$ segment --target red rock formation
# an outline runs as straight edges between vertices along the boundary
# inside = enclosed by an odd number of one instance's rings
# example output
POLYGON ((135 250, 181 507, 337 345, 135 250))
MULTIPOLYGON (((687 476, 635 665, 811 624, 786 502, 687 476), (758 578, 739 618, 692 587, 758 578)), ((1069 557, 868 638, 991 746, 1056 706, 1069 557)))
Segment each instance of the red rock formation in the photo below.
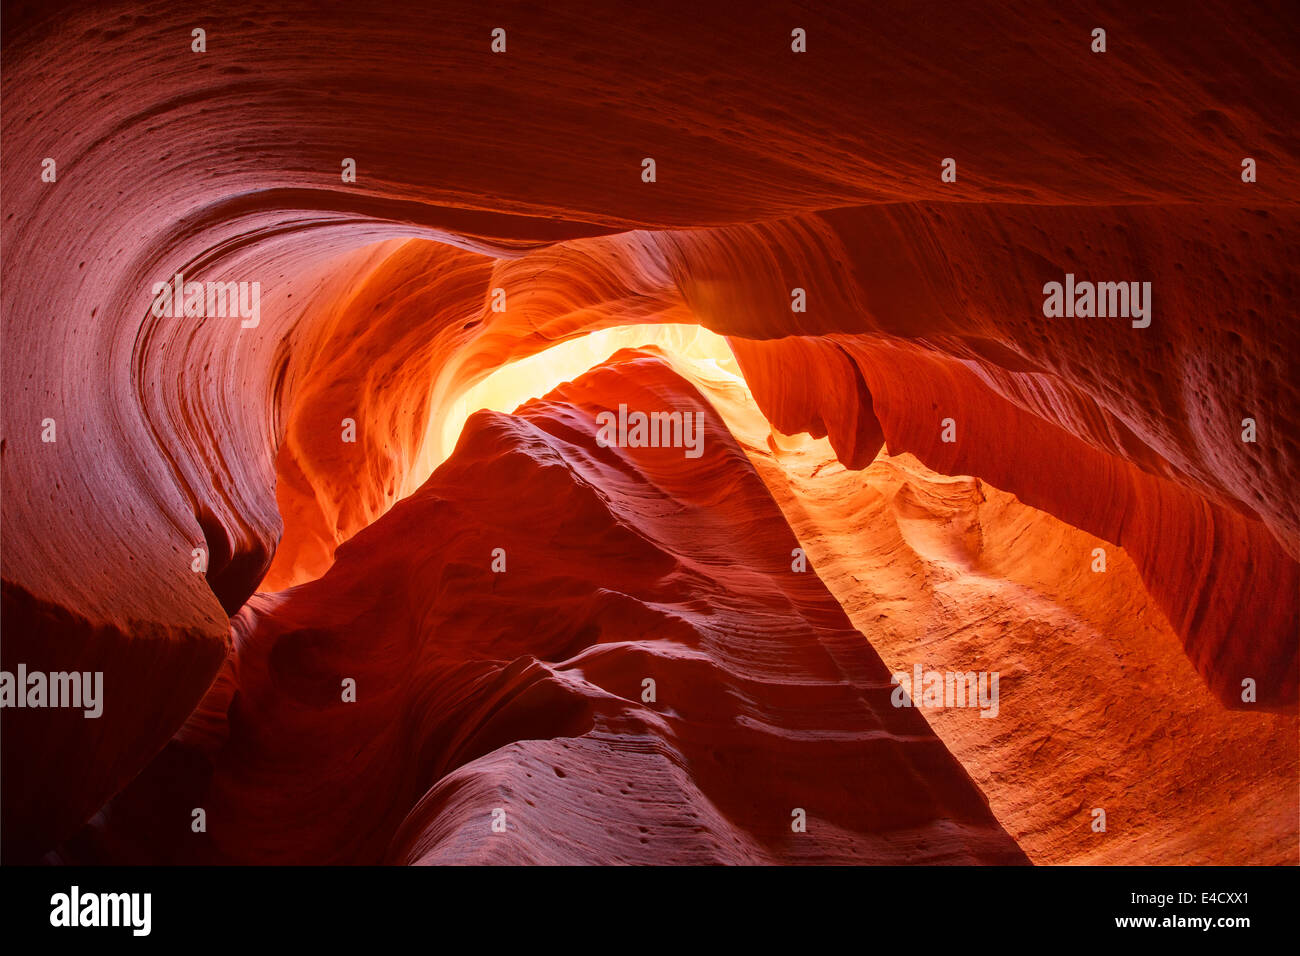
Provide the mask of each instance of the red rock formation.
POLYGON ((1294 864, 1300 823, 1300 737, 1296 715, 1226 710, 1207 695, 1164 615, 1145 592, 1136 567, 1124 551, 1055 520, 980 480, 938 476, 908 455, 879 458, 863 472, 844 469, 827 441, 776 435, 736 384, 709 380, 698 382, 760 472, 824 582, 892 671, 997 669, 1001 674, 999 718, 986 719, 970 708, 926 709, 926 719, 987 795, 996 816, 1035 863, 1294 864), (1106 574, 1081 559, 1100 545, 1108 552, 1106 574), (1096 807, 1108 813, 1105 834, 1092 829, 1096 807))
MULTIPOLYGON (((690 386, 648 353, 629 352, 509 416, 483 412, 472 418, 454 455, 421 489, 345 544, 325 577, 277 596, 256 597, 234 620, 236 651, 229 681, 220 682, 182 739, 207 754, 213 768, 206 792, 191 798, 208 810, 212 858, 233 862, 661 862, 1022 862, 1024 857, 993 819, 982 796, 915 710, 891 707, 889 672, 814 574, 793 572, 790 557, 798 543, 726 426, 690 386), (689 458, 678 448, 598 448, 596 414, 621 402, 636 410, 701 415, 701 457, 689 458), (807 814, 807 832, 791 831, 796 808, 807 814), (355 680, 356 703, 343 702, 343 680, 355 680), (491 830, 497 808, 505 810, 506 832, 491 830)), ((187 825, 190 800, 172 800, 162 816, 187 825)))
POLYGON ((289 3, 280 16, 239 0, 206 18, 207 52, 190 52, 191 9, 164 3, 148 18, 121 4, 6 7, 3 105, 3 567, 4 669, 103 669, 107 699, 98 723, 56 712, 4 711, 4 852, 21 858, 53 847, 141 770, 193 710, 229 650, 229 620, 256 590, 319 576, 336 549, 409 492, 420 439, 455 394, 503 363, 599 327, 646 321, 696 322, 730 337, 759 405, 781 431, 827 434, 844 464, 865 467, 883 445, 944 473, 975 476, 1125 551, 1214 696, 1238 707, 1243 676, 1259 681, 1259 708, 1292 708, 1296 700, 1300 525, 1297 503, 1296 384, 1285 366, 1300 333, 1278 316, 1297 295, 1291 251, 1296 246, 1295 14, 1208 2, 1137 13, 1118 3, 1061 13, 1011 1, 990 12, 898 3, 862 12, 761 6, 741 20, 722 7, 627 9, 615 20, 508 3, 491 14, 451 4, 354 12, 289 3), (1043 319, 1041 287, 1064 274, 1154 283, 1154 321, 1043 319), (151 316, 151 285, 180 271, 189 279, 262 282, 261 324, 151 316), (1087 34, 1098 23, 1109 30, 1110 52, 1090 54, 1087 34), (335 445, 343 416, 358 422, 357 446, 335 445), (509 54, 488 53, 488 30, 508 28, 509 54), (808 29, 809 53, 790 53, 790 27, 808 29), (940 182, 939 160, 958 158, 958 182, 940 182), (1239 180, 1243 155, 1259 162, 1259 182, 1239 180), (343 156, 358 160, 357 183, 339 181, 343 156), (955 418, 959 441, 939 442, 941 418, 955 418), (1258 421, 1258 443, 1240 441, 1242 418, 1258 421), (808 312, 789 310, 793 287, 807 290, 808 312), (657 182, 640 181, 642 157, 657 160, 657 182), (191 571, 193 548, 207 551, 207 574, 191 571), (39 178, 45 156, 57 160, 57 182, 39 178), (501 287, 511 305, 492 313, 491 289, 501 287), (56 420, 58 442, 41 441, 44 419, 56 420))

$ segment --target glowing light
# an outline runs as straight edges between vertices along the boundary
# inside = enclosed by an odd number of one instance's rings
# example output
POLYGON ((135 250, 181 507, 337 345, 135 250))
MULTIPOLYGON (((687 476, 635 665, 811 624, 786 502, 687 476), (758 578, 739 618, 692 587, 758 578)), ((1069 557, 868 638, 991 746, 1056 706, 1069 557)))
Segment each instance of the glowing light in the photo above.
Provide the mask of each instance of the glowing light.
POLYGON ((749 393, 726 339, 700 326, 680 324, 657 324, 607 328, 574 338, 499 368, 433 411, 420 455, 405 480, 402 495, 411 494, 451 454, 470 415, 481 409, 510 413, 530 399, 542 397, 564 382, 572 381, 622 349, 654 345, 663 351, 676 368, 694 378, 705 378, 738 386, 749 393))

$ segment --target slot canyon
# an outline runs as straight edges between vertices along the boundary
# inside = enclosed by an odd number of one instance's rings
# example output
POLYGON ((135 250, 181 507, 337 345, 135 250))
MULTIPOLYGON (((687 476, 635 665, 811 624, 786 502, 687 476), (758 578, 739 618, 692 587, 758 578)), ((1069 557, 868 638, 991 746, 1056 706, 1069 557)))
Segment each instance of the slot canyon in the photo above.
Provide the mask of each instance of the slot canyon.
POLYGON ((605 15, 533 2, 336 5, 235 0, 213 4, 4 2, 1 658, 6 675, 52 675, 40 697, 15 678, 0 716, 4 860, 48 864, 1293 864, 1300 862, 1300 452, 1296 249, 1300 248, 1300 12, 1292 5, 1093 3, 1066 10, 1035 2, 819 4, 628 3, 605 15), (1135 284, 1131 314, 1044 309, 1045 285, 1068 281, 1135 284), (98 716, 54 701, 57 674, 103 674, 98 716))

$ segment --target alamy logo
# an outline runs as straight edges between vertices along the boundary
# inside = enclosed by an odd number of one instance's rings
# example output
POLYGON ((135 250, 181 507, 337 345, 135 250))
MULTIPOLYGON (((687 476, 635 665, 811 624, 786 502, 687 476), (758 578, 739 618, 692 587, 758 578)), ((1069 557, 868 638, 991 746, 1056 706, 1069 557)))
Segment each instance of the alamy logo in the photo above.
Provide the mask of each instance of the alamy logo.
POLYGON ((999 713, 999 672, 952 672, 924 671, 919 663, 914 665, 912 674, 898 672, 891 675, 891 683, 896 686, 890 698, 893 707, 914 707, 932 709, 961 707, 980 708, 980 718, 994 718, 999 713))
POLYGON ((1042 286, 1044 296, 1043 313, 1045 317, 1054 318, 1064 317, 1099 318, 1117 317, 1133 319, 1132 328, 1146 328, 1151 324, 1152 282, 1107 282, 1075 281, 1074 273, 1066 273, 1064 284, 1053 281, 1042 286))
POLYGON ((73 885, 68 893, 56 893, 51 898, 50 925, 56 927, 131 927, 135 937, 148 936, 151 931, 151 893, 93 893, 81 894, 78 886, 73 885))
POLYGON ((260 322, 260 282, 185 282, 182 273, 177 273, 170 282, 155 282, 152 288, 154 299, 151 311, 155 317, 242 317, 241 328, 256 328, 260 322))
POLYGON ((626 404, 620 404, 617 415, 612 411, 603 411, 597 414, 596 421, 599 427, 596 438, 599 447, 657 448, 664 447, 684 448, 686 458, 699 458, 702 454, 703 428, 703 412, 629 412, 626 404))
POLYGON ((84 708, 84 718, 99 718, 102 713, 103 672, 54 672, 28 671, 26 665, 19 663, 16 674, 0 670, 0 708, 84 708))

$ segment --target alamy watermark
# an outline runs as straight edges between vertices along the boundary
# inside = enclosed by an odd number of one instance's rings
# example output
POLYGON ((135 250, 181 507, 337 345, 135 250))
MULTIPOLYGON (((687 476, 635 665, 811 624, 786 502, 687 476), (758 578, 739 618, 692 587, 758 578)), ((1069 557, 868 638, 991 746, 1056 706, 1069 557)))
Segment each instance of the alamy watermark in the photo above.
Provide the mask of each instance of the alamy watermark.
POLYGON ((1050 318, 1068 317, 1101 318, 1119 317, 1132 319, 1132 328, 1147 328, 1151 325, 1152 282, 1107 282, 1075 281, 1074 273, 1066 273, 1064 283, 1052 281, 1043 286, 1044 303, 1042 309, 1044 316, 1050 318))
POLYGON ((962 672, 923 670, 921 664, 916 663, 911 674, 899 671, 891 676, 891 683, 896 686, 891 695, 891 703, 895 708, 908 707, 935 709, 962 707, 980 709, 980 718, 992 718, 999 715, 999 672, 974 671, 962 672))
POLYGON ((28 671, 25 664, 19 664, 16 673, 0 670, 0 708, 83 708, 85 718, 92 719, 101 717, 103 706, 103 672, 56 672, 28 671))
POLYGON ((186 282, 182 273, 176 273, 171 281, 153 283, 152 292, 154 299, 151 310, 154 317, 241 317, 241 328, 256 328, 260 322, 260 282, 186 282))
POLYGON ((82 893, 77 885, 72 885, 68 893, 57 893, 51 896, 50 926, 62 928, 91 927, 129 927, 136 937, 148 936, 151 931, 151 893, 82 893))
POLYGON ((608 410, 597 413, 596 420, 598 427, 596 439, 598 447, 661 448, 684 448, 686 458, 699 458, 703 452, 703 412, 655 412, 629 411, 627 404, 620 404, 617 413, 608 410))

